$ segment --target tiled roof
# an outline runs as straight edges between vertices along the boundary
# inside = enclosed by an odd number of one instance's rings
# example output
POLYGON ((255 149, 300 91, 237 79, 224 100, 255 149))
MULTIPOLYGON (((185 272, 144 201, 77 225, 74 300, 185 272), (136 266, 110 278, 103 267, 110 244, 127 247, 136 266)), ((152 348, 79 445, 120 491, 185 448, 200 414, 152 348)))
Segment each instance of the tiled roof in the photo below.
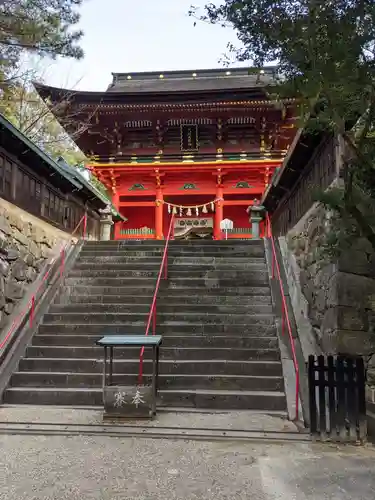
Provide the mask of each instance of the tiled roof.
POLYGON ((234 69, 228 69, 192 71, 168 72, 136 73, 113 73, 113 81, 107 91, 111 93, 120 92, 133 94, 138 93, 197 92, 203 91, 260 89, 260 90, 267 86, 271 85, 275 82, 274 75, 275 68, 269 68, 262 70, 236 68, 234 69))

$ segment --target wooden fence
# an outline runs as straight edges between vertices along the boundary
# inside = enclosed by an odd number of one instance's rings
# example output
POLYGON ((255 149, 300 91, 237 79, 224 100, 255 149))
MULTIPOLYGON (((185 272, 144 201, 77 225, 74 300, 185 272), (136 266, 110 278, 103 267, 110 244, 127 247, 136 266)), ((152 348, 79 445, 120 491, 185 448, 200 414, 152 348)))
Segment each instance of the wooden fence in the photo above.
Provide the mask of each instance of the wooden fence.
POLYGON ((308 369, 310 412, 310 426, 312 434, 324 440, 351 442, 362 442, 366 440, 367 433, 365 391, 365 376, 364 363, 362 357, 330 356, 309 356, 308 369))

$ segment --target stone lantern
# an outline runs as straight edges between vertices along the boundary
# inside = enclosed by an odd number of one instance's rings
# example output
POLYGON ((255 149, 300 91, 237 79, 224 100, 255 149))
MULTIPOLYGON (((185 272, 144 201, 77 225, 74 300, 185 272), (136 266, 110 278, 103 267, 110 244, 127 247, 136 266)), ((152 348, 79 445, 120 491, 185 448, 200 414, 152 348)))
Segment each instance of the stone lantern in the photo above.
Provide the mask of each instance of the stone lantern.
POLYGON ((265 208, 264 206, 260 205, 259 201, 255 199, 253 205, 250 205, 247 209, 247 213, 250 215, 249 220, 251 224, 252 228, 252 237, 256 239, 260 239, 260 222, 263 220, 265 208))
POLYGON ((103 241, 109 241, 111 238, 111 227, 112 227, 114 223, 112 219, 112 213, 111 206, 108 204, 104 209, 100 209, 99 211, 101 215, 100 224, 100 240, 103 241))

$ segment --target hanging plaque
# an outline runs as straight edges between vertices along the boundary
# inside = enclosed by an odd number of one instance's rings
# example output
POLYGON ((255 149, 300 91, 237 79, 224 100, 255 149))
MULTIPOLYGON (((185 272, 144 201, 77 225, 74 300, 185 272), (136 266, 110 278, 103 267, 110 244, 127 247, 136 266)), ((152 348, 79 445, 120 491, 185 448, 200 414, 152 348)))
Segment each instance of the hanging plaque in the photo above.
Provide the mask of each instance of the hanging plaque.
POLYGON ((181 124, 181 151, 190 152, 197 151, 199 147, 198 132, 198 124, 181 124))

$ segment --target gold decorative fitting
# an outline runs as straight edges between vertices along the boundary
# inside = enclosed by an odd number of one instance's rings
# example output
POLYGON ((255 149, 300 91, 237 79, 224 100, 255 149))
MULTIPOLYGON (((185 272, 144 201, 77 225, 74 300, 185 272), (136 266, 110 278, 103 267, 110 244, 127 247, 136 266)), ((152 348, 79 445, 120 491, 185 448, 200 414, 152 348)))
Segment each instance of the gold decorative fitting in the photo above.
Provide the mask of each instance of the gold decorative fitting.
POLYGON ((164 75, 162 74, 160 74, 159 77, 160 79, 164 79, 164 75))

